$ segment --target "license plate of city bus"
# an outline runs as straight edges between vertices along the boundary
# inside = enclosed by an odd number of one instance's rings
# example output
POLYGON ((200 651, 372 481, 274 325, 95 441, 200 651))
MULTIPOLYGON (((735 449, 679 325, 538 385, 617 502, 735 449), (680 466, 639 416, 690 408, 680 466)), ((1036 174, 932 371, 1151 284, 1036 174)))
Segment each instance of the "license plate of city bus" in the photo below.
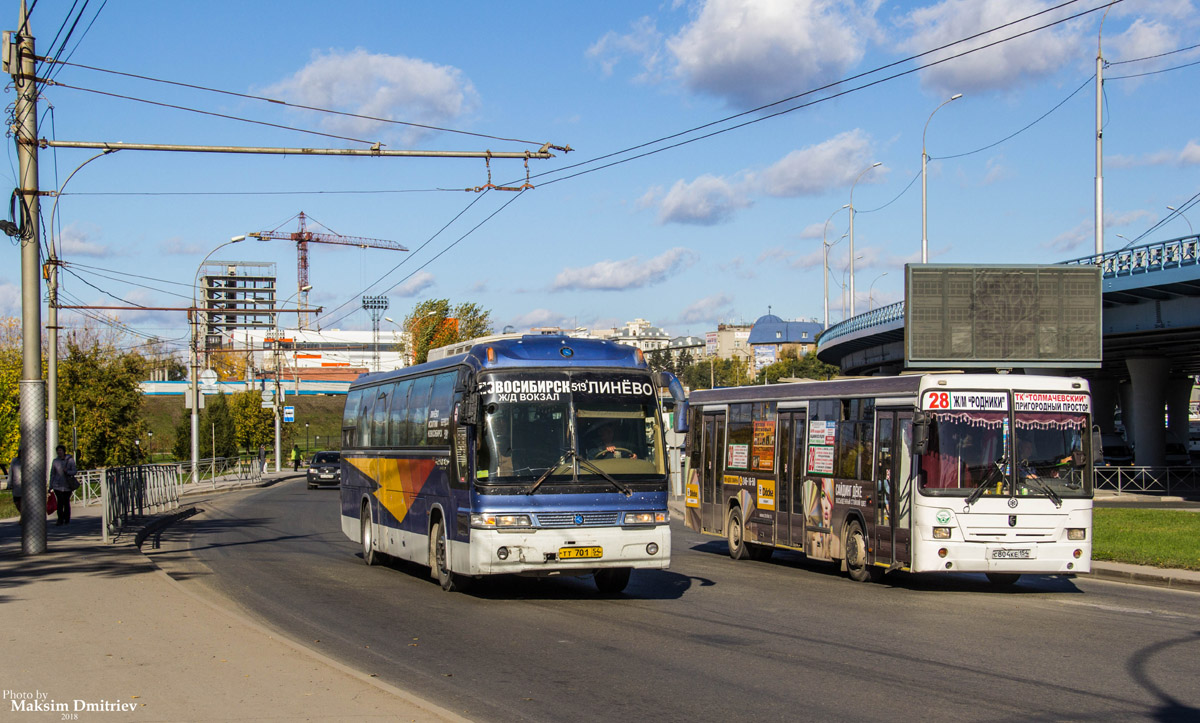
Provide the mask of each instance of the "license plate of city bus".
POLYGON ((1033 559, 1034 555, 1032 549, 1028 548, 993 548, 991 551, 991 559, 1033 559))
POLYGON ((588 547, 568 547, 560 548, 558 552, 558 557, 560 560, 565 559, 600 558, 604 555, 602 547, 596 546, 590 546, 588 547))

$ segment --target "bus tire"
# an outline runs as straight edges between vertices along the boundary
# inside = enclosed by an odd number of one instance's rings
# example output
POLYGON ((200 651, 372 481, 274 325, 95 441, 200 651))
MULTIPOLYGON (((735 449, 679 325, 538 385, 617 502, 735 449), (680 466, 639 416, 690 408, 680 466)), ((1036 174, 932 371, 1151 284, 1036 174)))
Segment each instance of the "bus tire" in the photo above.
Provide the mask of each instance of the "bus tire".
POLYGON ((466 590, 469 578, 455 573, 450 570, 448 564, 448 546, 444 521, 439 519, 434 524, 430 533, 430 565, 433 576, 437 579, 443 590, 450 592, 466 590))
POLYGON ((595 571, 594 576, 594 581, 599 592, 608 595, 620 594, 627 587, 631 574, 631 568, 605 568, 595 571))
POLYGON ((376 565, 379 561, 379 554, 374 548, 374 536, 369 503, 364 503, 361 508, 360 521, 360 541, 362 549, 364 563, 369 566, 376 565))
POLYGON ((1021 576, 1020 574, 1006 573, 996 573, 988 572, 986 575, 989 581, 996 586, 1011 586, 1016 583, 1021 576))
POLYGON ((739 507, 734 507, 730 512, 726 527, 729 556, 735 560, 742 560, 750 557, 750 551, 745 539, 745 534, 742 511, 739 507))
POLYGON ((859 582, 867 582, 873 580, 872 567, 867 561, 867 544, 861 525, 857 520, 848 524, 845 543, 845 559, 848 575, 853 580, 859 582))

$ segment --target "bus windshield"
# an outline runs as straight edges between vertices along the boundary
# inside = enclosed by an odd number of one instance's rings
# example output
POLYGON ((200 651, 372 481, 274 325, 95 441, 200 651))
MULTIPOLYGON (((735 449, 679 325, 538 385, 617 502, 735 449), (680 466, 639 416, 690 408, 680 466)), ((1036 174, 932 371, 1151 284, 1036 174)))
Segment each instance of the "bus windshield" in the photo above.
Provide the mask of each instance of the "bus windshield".
POLYGON ((577 482, 610 486, 606 476, 619 480, 665 477, 665 456, 654 385, 645 373, 607 373, 549 370, 493 373, 480 382, 482 417, 482 436, 479 447, 477 480, 481 483, 505 483, 530 484, 540 480, 546 485, 577 482))
POLYGON ((1086 465, 1091 451, 1087 413, 1016 411, 1011 422, 1007 411, 930 412, 929 445, 919 464, 919 487, 922 493, 937 496, 1008 496, 1013 494, 1012 481, 1016 481, 1015 494, 1023 496, 1070 497, 1088 497, 1092 493, 1086 465), (1015 421, 1015 435, 1009 427, 1015 421), (1015 459, 1012 441, 1015 436, 1015 459))

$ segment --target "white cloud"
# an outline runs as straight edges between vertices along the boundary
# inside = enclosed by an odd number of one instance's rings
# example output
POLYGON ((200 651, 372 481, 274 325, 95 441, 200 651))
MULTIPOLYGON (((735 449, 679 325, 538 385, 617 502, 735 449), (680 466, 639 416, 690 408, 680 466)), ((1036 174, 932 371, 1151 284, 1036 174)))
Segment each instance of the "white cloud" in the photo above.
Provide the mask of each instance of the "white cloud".
POLYGON ((169 255, 191 255, 202 254, 207 250, 197 243, 184 241, 182 238, 176 236, 163 240, 160 244, 159 249, 161 253, 169 255))
POLYGON ((1196 165, 1200 164, 1200 143, 1191 139, 1181 151, 1167 150, 1162 150, 1137 156, 1117 155, 1105 158, 1105 164, 1110 168, 1118 169, 1145 166, 1175 165, 1182 166, 1196 165))
POLYGON ((0 283, 0 316, 20 318, 22 309, 22 300, 21 289, 19 285, 3 279, 0 283))
MULTIPOLYGON (((689 183, 680 180, 676 182, 659 203, 659 223, 677 223, 710 226, 729 220, 737 209, 746 207, 751 204, 734 185, 724 179, 706 174, 689 183)), ((651 198, 648 193, 638 203, 648 202, 651 198)))
POLYGON ((635 77, 635 81, 642 82, 657 80, 660 74, 662 44, 664 39, 651 18, 645 16, 633 22, 629 33, 619 34, 612 31, 607 33, 586 50, 585 56, 599 65, 603 75, 610 76, 623 56, 634 56, 643 70, 635 77))
POLYGON ((987 170, 984 177, 981 182, 982 186, 992 185, 1000 181, 1010 179, 1014 174, 1004 165, 1002 155, 988 159, 986 166, 987 170))
POLYGON ((66 227, 59 236, 58 252, 61 257, 68 258, 74 256, 104 257, 111 255, 110 249, 106 246, 90 241, 90 233, 73 224, 66 227))
POLYGON ((739 278, 748 280, 756 278, 757 274, 754 267, 746 267, 743 257, 739 256, 717 267, 723 274, 731 274, 739 278))
POLYGON ((435 276, 431 273, 423 271, 417 273, 404 282, 392 288, 389 293, 392 295, 403 297, 413 297, 434 284, 435 276))
MULTIPOLYGON (((1095 237, 1093 220, 1089 218, 1079 223, 1070 229, 1047 241, 1042 243, 1040 247, 1060 253, 1076 255, 1087 252, 1079 247, 1087 243, 1093 242, 1095 237)), ((1124 226, 1141 221, 1153 222, 1157 220, 1156 214, 1146 210, 1137 210, 1116 214, 1106 214, 1104 221, 1105 229, 1124 226)), ((1117 239, 1122 245, 1126 242, 1121 239, 1117 239)))
POLYGON ((618 261, 602 261, 586 267, 564 269, 555 278, 551 290, 556 291, 578 289, 609 290, 614 291, 641 288, 662 282, 672 275, 690 266, 695 262, 696 254, 688 249, 676 247, 643 262, 638 256, 618 261))
POLYGON ((677 63, 675 72, 688 89, 722 98, 734 107, 754 107, 781 99, 840 78, 863 57, 866 38, 859 28, 860 19, 852 17, 845 4, 824 0, 797 0, 770 2, 763 0, 707 0, 694 21, 666 42, 677 63))
POLYGON ((676 322, 682 324, 707 323, 715 323, 721 318, 729 316, 733 300, 727 294, 718 294, 705 297, 691 304, 683 310, 676 322))
MULTIPOLYGON (((1085 57, 1083 27, 1078 23, 1068 23, 1017 38, 937 65, 920 72, 922 85, 932 92, 942 95, 1009 89, 1055 73, 1067 65, 1085 57)), ((901 49, 916 53, 945 45, 1046 9, 1053 3, 1042 0, 945 0, 939 4, 914 10, 901 21, 901 25, 914 28, 911 36, 900 44, 901 49)), ((923 63, 935 62, 1065 17, 1072 9, 1061 9, 921 58, 923 63)))
POLYGON ((536 327, 549 327, 574 328, 574 322, 572 318, 562 313, 542 308, 538 308, 511 319, 509 324, 519 331, 527 330, 536 327))
MULTIPOLYGON (((459 69, 403 56, 371 53, 361 48, 352 51, 330 50, 324 53, 315 53, 310 63, 291 76, 264 89, 262 93, 300 104, 369 116, 429 125, 445 125, 471 112, 479 100, 472 84, 459 69)), ((411 143, 429 132, 422 129, 384 124, 374 121, 320 113, 314 118, 329 132, 360 137, 398 137, 405 143, 411 143)))
MULTIPOLYGON (((764 171, 748 179, 747 184, 755 187, 772 196, 787 197, 821 194, 833 188, 849 186, 873 162, 870 136, 860 128, 840 134, 820 143, 793 151, 764 171)), ((880 168, 863 176, 861 183, 877 182, 883 179, 885 168, 880 168)))

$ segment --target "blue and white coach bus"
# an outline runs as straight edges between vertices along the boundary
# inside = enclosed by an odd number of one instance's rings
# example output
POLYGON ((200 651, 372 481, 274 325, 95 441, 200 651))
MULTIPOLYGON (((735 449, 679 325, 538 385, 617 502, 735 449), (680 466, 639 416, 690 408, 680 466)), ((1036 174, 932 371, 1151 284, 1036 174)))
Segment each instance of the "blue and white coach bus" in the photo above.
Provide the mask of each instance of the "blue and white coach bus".
POLYGON ((592 575, 600 592, 615 593, 625 589, 633 569, 666 569, 670 561, 667 455, 656 386, 660 378, 649 370, 639 349, 611 342, 554 335, 501 339, 472 346, 468 352, 392 372, 363 375, 352 385, 346 401, 342 434, 341 520, 344 534, 360 542, 365 563, 374 564, 381 553, 427 565, 446 590, 460 589, 474 577, 493 574, 592 575))

